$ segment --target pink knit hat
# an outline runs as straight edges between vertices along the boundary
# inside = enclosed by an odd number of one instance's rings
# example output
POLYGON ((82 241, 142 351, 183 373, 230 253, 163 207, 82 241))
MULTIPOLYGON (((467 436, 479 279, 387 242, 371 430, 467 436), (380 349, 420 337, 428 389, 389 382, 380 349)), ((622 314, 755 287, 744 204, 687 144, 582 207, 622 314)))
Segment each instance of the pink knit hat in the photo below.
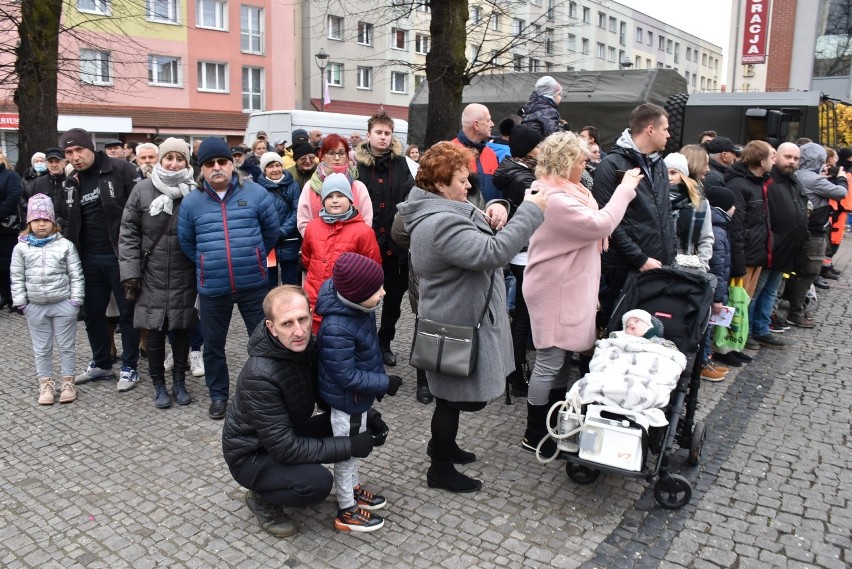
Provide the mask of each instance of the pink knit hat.
POLYGON ((28 200, 26 223, 36 220, 43 219, 56 223, 55 213, 52 201, 46 194, 35 194, 28 200))

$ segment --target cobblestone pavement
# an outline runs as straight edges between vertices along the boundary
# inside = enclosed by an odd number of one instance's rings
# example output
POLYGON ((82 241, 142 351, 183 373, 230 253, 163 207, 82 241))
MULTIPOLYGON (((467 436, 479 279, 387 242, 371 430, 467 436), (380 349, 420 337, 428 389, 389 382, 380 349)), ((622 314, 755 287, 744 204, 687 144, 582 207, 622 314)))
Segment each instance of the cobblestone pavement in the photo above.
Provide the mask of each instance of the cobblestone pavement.
MULTIPOLYGON (((244 492, 231 478, 221 456, 221 424, 207 418, 208 397, 202 381, 190 380, 193 405, 156 410, 145 364, 138 389, 117 394, 113 382, 82 386, 77 403, 39 407, 29 335, 23 318, 3 311, 0 317, 0 363, 3 385, 0 401, 0 567, 338 567, 541 567, 661 567, 665 568, 848 567, 852 564, 852 454, 850 450, 850 367, 852 245, 846 244, 836 260, 845 273, 820 299, 815 330, 792 329, 782 336, 792 344, 784 351, 761 350, 755 361, 721 383, 701 385, 699 415, 710 427, 704 455, 698 467, 687 466, 684 450, 675 453, 673 471, 685 475, 695 486, 692 501, 680 511, 663 510, 654 502, 652 486, 644 480, 604 474, 595 483, 582 487, 567 479, 563 463, 539 464, 519 446, 526 415, 522 399, 509 406, 497 399, 480 413, 462 415, 460 445, 477 453, 479 461, 462 469, 485 482, 481 493, 459 496, 425 487, 425 450, 432 408, 414 400, 415 377, 405 364, 394 368, 406 380, 398 395, 377 405, 392 430, 387 443, 362 463, 362 479, 388 497, 385 528, 371 535, 345 535, 333 530, 334 494, 318 506, 294 512, 301 531, 294 538, 278 540, 260 531, 242 500, 244 492)), ((235 378, 245 357, 245 331, 238 316, 229 336, 230 374, 235 378)), ((412 318, 406 313, 394 346, 403 364, 411 336, 412 318)), ((82 325, 78 333, 78 358, 81 371, 90 354, 82 325)))

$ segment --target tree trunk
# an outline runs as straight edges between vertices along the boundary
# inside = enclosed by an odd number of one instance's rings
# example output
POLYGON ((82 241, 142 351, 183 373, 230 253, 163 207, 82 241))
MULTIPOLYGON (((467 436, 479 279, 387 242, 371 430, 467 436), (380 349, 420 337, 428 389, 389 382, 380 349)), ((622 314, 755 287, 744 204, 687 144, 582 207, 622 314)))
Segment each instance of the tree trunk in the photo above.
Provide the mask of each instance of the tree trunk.
POLYGON ((20 122, 19 133, 19 158, 15 169, 21 176, 29 166, 32 154, 57 145, 57 122, 58 116, 57 95, 58 51, 60 21, 64 0, 22 1, 20 22, 18 29, 20 42, 15 63, 15 70, 18 80, 13 99, 18 109, 20 122))
POLYGON ((426 74, 429 92, 425 144, 426 148, 439 141, 454 138, 460 129, 462 93, 466 81, 465 72, 467 62, 465 54, 466 44, 466 24, 469 13, 468 0, 431 0, 431 18, 430 31, 432 42, 431 48, 426 58, 426 74))

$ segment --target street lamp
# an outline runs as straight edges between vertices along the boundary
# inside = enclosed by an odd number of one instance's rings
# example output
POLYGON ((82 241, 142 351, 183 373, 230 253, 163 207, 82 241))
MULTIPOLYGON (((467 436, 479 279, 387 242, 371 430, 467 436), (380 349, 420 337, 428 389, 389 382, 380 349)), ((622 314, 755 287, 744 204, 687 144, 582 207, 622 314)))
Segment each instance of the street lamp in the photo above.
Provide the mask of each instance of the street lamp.
POLYGON ((320 69, 321 87, 320 102, 321 100, 321 111, 324 112, 325 108, 325 73, 328 63, 329 56, 322 47, 319 52, 314 56, 316 65, 320 69))
POLYGON ((620 67, 623 69, 628 69, 633 66, 633 64, 631 60, 625 55, 621 60, 620 63, 620 67))

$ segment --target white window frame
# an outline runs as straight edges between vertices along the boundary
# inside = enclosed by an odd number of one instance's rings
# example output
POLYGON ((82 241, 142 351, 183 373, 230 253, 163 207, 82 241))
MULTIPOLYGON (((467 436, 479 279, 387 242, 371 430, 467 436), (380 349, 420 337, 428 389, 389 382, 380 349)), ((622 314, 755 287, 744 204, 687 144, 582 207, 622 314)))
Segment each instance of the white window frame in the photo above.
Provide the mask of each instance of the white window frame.
POLYGON ((343 41, 344 37, 344 18, 339 16, 331 15, 327 15, 327 38, 332 40, 343 41))
POLYGON ((512 25, 512 34, 516 36, 521 36, 524 30, 525 26, 525 20, 518 18, 513 18, 512 25))
POLYGON ((575 52, 577 51, 577 35, 568 33, 566 41, 566 48, 568 51, 575 52))
POLYGON ((180 12, 180 0, 146 0, 146 20, 152 22, 170 24, 179 24, 180 12), (156 10, 158 4, 164 4, 166 11, 165 15, 158 14, 156 10))
POLYGON ((607 48, 607 61, 612 62, 616 62, 616 51, 615 47, 609 46, 607 48))
POLYGON ((512 61, 512 67, 513 71, 518 72, 523 72, 524 56, 518 54, 514 54, 512 61))
POLYGON ((264 90, 265 73, 263 67, 247 66, 243 66, 241 72, 241 87, 243 112, 248 113, 261 111, 265 110, 264 97, 264 90), (256 92, 252 87, 252 79, 251 75, 255 73, 258 75, 259 90, 256 92), (253 98, 258 97, 258 103, 257 107, 253 106, 253 98), (248 74, 248 89, 246 89, 246 84, 247 72, 248 74), (248 100, 249 105, 245 105, 248 100))
POLYGON ((598 17, 597 27, 601 29, 606 29, 607 17, 605 13, 603 12, 598 11, 597 13, 598 17))
POLYGON ((598 59, 605 60, 606 56, 606 47, 604 43, 598 42, 596 44, 596 56, 598 59))
POLYGON ((262 7, 243 4, 240 8, 241 53, 263 55, 265 51, 265 36, 264 32, 265 20, 265 13, 262 7), (254 47, 255 40, 257 44, 257 50, 254 47), (256 24, 258 29, 254 29, 256 24))
POLYGON ((691 61, 692 59, 692 48, 688 46, 687 45, 685 57, 687 61, 691 61))
POLYGON ((613 33, 617 33, 617 28, 618 24, 617 22, 617 18, 615 17, 610 16, 608 19, 608 28, 609 32, 613 33))
POLYGON ((571 19, 577 19, 577 5, 576 1, 571 0, 573 1, 569 1, 569 7, 568 14, 571 19))
POLYGON ((401 28, 397 28, 395 27, 391 29, 391 48, 397 50, 408 51, 408 30, 401 28), (398 41, 401 36, 402 40, 402 47, 400 47, 398 41))
POLYGON ((428 54, 431 47, 431 37, 427 34, 419 34, 419 33, 415 35, 415 53, 424 55, 428 54))
POLYGON ((148 73, 149 85, 160 87, 182 87, 183 83, 181 59, 179 57, 160 55, 149 54, 147 63, 148 67, 148 73), (174 82, 161 81, 161 74, 155 70, 162 69, 163 64, 169 64, 173 65, 174 73, 174 82))
POLYGON ((220 62, 205 61, 199 60, 197 67, 198 79, 197 90, 201 92, 222 93, 229 93, 229 74, 228 63, 220 62), (218 84, 218 68, 222 67, 222 79, 225 84, 221 86, 217 85, 211 86, 207 84, 207 69, 212 66, 216 67, 217 82, 218 84))
POLYGON ((546 29, 544 35, 544 51, 546 55, 553 55, 554 47, 554 34, 552 29, 546 29))
POLYGON ((356 88, 364 90, 373 90, 373 67, 358 66, 356 72, 356 88))
POLYGON ((82 13, 86 13, 109 16, 111 15, 110 0, 77 0, 76 5, 78 11, 82 13), (81 4, 91 4, 91 7, 85 6, 81 8, 81 4))
POLYGON ((358 35, 356 40, 359 45, 369 46, 373 46, 373 41, 375 28, 373 24, 367 22, 359 21, 357 25, 357 31, 358 35))
POLYGON ((653 47, 653 42, 654 34, 651 30, 647 30, 647 45, 653 47))
POLYGON ((414 77, 414 87, 415 91, 420 88, 421 84, 426 81, 426 77, 425 74, 415 74, 414 77))
POLYGON ((644 35, 643 28, 641 27, 636 27, 635 32, 635 36, 634 41, 637 43, 643 43, 644 39, 644 35))
POLYGON ((490 29, 493 31, 500 31, 500 14, 496 13, 492 13, 490 20, 490 29))
POLYGON ((471 8, 471 19, 473 24, 478 24, 481 20, 482 10, 480 6, 475 6, 471 8))
POLYGON ((529 72, 539 72, 541 69, 541 60, 534 58, 529 58, 528 67, 529 72))
POLYGON ((196 0, 196 27, 200 28, 224 31, 228 31, 228 11, 227 0, 196 0), (204 7, 209 3, 213 8, 213 17, 215 21, 213 24, 205 23, 203 19, 204 15, 204 7))
POLYGON ((591 9, 587 7, 583 7, 582 10, 582 21, 587 24, 590 24, 591 10, 591 9))
POLYGON ((107 51, 88 49, 80 49, 80 83, 98 86, 112 86, 114 82, 113 64, 111 53, 107 51), (107 78, 103 80, 104 70, 105 65, 107 78))
POLYGON ((326 82, 329 87, 343 87, 344 67, 343 63, 337 62, 329 62, 326 69, 326 82))
POLYGON ((581 45, 582 46, 581 53, 585 55, 590 55, 590 40, 587 38, 582 38, 581 45))
POLYGON ((391 71, 390 86, 390 93, 408 94, 408 73, 399 71, 391 71), (403 84, 401 90, 397 86, 397 82, 400 77, 403 84))

